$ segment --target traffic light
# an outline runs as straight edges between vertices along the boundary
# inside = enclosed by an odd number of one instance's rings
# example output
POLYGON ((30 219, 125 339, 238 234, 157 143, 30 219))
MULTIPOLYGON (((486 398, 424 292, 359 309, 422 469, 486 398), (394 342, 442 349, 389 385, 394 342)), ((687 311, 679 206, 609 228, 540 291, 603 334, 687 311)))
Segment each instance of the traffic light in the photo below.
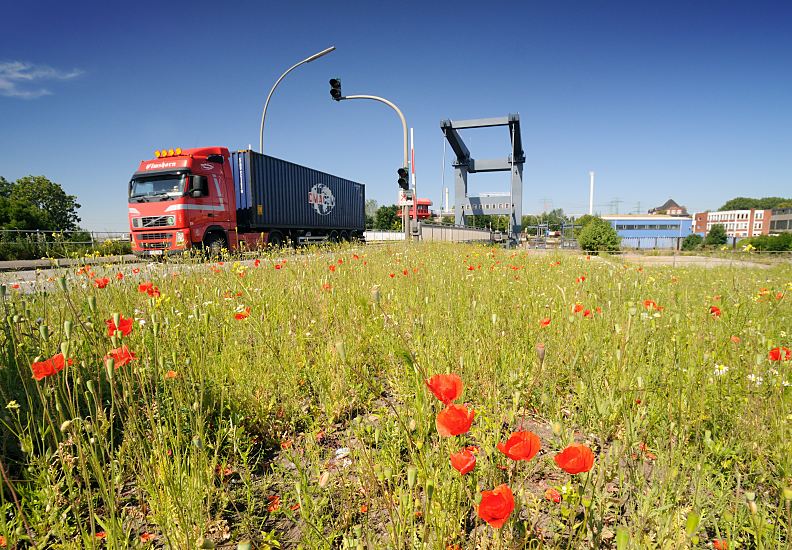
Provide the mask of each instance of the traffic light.
POLYGON ((340 78, 334 78, 329 81, 331 87, 330 92, 332 99, 339 101, 342 99, 341 82, 340 78))
POLYGON ((406 168, 403 167, 398 169, 397 173, 399 177, 398 182, 399 187, 405 190, 409 188, 408 172, 406 168))

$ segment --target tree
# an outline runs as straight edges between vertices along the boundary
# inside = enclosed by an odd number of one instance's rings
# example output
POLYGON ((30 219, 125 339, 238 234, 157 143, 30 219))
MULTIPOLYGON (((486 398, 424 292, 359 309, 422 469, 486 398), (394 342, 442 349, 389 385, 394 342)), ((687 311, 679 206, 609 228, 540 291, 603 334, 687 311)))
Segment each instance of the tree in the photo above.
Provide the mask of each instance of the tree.
POLYGON ((583 249, 592 253, 596 253, 600 251, 619 251, 620 238, 610 223, 600 218, 595 218, 587 223, 578 236, 578 242, 583 249))
POLYGON ((67 195, 60 185, 51 181, 43 176, 27 176, 10 183, 5 178, 0 178, 0 225, 4 228, 35 229, 58 231, 71 230, 77 229, 80 219, 76 211, 80 206, 76 201, 76 196, 67 195))
POLYGON ((761 209, 769 209, 778 208, 782 205, 792 202, 792 198, 772 197, 757 198, 737 197, 728 201, 723 206, 719 207, 719 211, 734 210, 761 209))
POLYGON ((375 216, 374 227, 379 230, 399 230, 401 227, 401 208, 395 204, 390 206, 382 206, 377 209, 375 216))
POLYGON ((579 238, 580 234, 585 227, 590 223, 596 219, 600 219, 595 216, 589 214, 585 214, 574 221, 575 228, 574 231, 575 238, 579 238))
POLYGON ((376 212, 378 208, 378 204, 376 200, 372 199, 365 200, 365 205, 364 209, 365 211, 365 215, 373 218, 376 216, 376 212))
POLYGON ((704 244, 712 246, 716 246, 723 245, 727 243, 728 239, 726 231, 725 226, 721 224, 716 224, 711 227, 704 241, 704 244))
POLYGON ((682 241, 681 245, 681 249, 685 251, 690 251, 695 250, 701 247, 703 243, 704 239, 701 235, 693 233, 689 235, 682 241))

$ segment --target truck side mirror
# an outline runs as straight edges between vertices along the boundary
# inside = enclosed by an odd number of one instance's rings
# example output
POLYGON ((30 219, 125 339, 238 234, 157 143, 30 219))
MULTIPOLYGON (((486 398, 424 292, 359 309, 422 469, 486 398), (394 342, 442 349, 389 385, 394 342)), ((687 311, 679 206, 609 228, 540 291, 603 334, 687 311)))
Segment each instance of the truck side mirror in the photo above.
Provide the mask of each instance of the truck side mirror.
POLYGON ((197 198, 208 195, 208 185, 207 176, 197 175, 192 177, 192 182, 191 195, 193 198, 197 198))

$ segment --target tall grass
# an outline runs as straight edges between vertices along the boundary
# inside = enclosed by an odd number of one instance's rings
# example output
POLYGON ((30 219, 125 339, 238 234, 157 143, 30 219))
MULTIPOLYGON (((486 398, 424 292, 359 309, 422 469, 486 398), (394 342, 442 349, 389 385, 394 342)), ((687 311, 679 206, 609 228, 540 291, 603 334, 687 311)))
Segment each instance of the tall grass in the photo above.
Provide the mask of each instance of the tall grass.
POLYGON ((216 546, 271 548, 701 548, 724 543, 730 548, 776 548, 790 546, 792 512, 791 361, 772 361, 768 351, 792 344, 792 267, 783 264, 766 270, 638 268, 613 259, 506 251, 474 245, 399 246, 310 250, 286 258, 263 254, 258 261, 179 262, 130 267, 84 267, 48 281, 42 276, 31 294, 3 287, 0 377, 0 460, 5 475, 0 493, 0 542, 9 547, 208 548, 216 546), (476 411, 470 431, 450 438, 439 437, 435 419, 443 407, 423 381, 437 373, 457 373, 465 383, 459 402, 476 411), (505 483, 514 494, 515 509, 499 530, 480 520, 476 510, 482 492, 505 483), (595 451, 591 471, 571 476, 556 466, 553 457, 574 440, 595 451), (496 446, 518 430, 538 434, 543 449, 529 461, 509 460, 496 446), (61 353, 73 363, 37 382, 30 366, 61 353), (449 463, 449 454, 476 446, 476 468, 463 477, 449 463), (111 330, 130 317, 134 320, 128 336, 111 330), (136 356, 124 364, 123 345, 136 356))

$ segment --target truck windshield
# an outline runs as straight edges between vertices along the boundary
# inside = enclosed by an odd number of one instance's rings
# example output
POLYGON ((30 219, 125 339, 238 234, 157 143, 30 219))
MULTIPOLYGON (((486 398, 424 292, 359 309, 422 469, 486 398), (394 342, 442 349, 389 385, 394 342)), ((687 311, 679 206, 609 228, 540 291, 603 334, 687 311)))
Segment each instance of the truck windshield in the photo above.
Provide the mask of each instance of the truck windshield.
POLYGON ((135 201, 158 200, 166 200, 178 197, 183 194, 185 186, 185 177, 180 174, 171 174, 145 178, 133 179, 131 182, 129 199, 135 201))

